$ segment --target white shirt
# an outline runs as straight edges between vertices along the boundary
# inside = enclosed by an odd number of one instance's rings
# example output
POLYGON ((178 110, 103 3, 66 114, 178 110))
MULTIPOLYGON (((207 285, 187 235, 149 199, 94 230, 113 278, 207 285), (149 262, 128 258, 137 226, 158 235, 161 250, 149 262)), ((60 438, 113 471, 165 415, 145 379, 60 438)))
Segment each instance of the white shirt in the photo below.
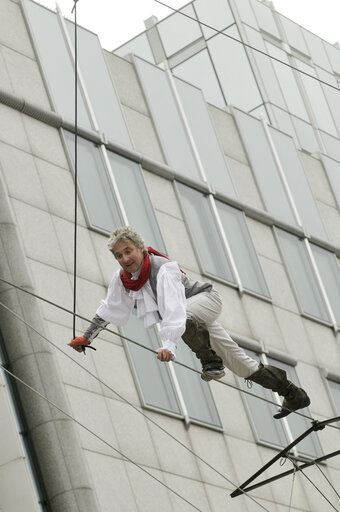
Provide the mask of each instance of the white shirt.
MULTIPOLYGON (((159 332, 163 347, 171 351, 175 358, 177 344, 185 330, 186 322, 186 303, 185 290, 181 278, 181 272, 177 263, 173 261, 168 261, 161 266, 157 276, 157 302, 148 280, 140 290, 136 291, 125 289, 120 278, 120 270, 116 271, 109 286, 106 299, 102 300, 96 314, 108 322, 121 326, 126 324, 136 301, 137 307, 137 317, 144 317, 144 327, 149 327, 160 321, 159 314, 162 318, 159 332)), ((132 279, 138 279, 139 272, 132 274, 132 279)))

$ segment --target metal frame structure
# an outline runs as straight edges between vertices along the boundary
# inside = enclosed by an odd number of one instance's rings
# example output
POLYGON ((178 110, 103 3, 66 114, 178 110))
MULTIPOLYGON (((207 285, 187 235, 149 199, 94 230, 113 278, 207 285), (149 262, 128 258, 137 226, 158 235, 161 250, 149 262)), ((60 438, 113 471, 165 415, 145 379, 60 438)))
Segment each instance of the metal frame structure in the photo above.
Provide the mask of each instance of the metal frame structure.
POLYGON ((292 448, 306 437, 312 432, 324 429, 328 424, 340 421, 340 416, 321 421, 313 420, 312 426, 286 447, 282 450, 259 470, 229 495, 233 498, 281 478, 297 471, 301 471, 307 467, 326 460, 340 454, 340 450, 338 450, 300 465, 295 465, 294 469, 284 472, 250 486, 248 485, 252 482, 278 460, 286 455, 292 448))

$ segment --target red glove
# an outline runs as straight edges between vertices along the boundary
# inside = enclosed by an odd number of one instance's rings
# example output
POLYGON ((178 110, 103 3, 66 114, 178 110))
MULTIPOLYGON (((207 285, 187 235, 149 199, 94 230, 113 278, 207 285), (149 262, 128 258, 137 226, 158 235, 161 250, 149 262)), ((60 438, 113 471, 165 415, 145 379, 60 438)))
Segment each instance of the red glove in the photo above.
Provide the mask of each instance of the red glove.
POLYGON ((79 352, 84 352, 85 350, 85 346, 89 346, 90 342, 88 339, 83 336, 77 336, 69 343, 67 344, 70 346, 74 349, 79 352))

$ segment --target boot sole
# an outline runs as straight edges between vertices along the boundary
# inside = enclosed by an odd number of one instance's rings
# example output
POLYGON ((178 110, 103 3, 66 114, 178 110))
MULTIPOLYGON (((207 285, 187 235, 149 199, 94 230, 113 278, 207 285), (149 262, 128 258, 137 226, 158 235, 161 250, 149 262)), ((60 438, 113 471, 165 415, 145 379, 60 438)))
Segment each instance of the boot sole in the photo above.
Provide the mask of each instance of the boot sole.
POLYGON ((222 373, 214 376, 203 373, 201 375, 201 379, 205 381, 206 382, 210 382, 212 380, 216 380, 220 379, 225 376, 225 372, 222 373))
POLYGON ((302 405, 293 411, 294 410, 282 409, 277 413, 272 416, 276 419, 280 419, 287 416, 296 410, 304 408, 309 406, 310 404, 310 400, 307 396, 307 398, 303 404, 304 405, 302 405))

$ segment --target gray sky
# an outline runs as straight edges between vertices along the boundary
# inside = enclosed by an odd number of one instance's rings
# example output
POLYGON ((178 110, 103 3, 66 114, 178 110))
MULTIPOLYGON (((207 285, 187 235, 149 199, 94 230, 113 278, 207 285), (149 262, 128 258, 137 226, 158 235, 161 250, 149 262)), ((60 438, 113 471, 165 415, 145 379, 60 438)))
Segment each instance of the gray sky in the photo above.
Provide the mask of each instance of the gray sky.
MULTIPOLYGON (((154 15, 161 19, 174 12, 152 0, 123 0, 119 2, 108 0, 77 0, 77 16, 78 24, 83 26, 98 34, 102 47, 111 51, 144 30, 144 20, 154 15)), ((276 10, 331 43, 340 41, 340 0, 273 0, 276 10)), ((74 4, 72 0, 58 0, 59 7, 64 16, 73 20, 72 8, 74 4)), ((161 0, 173 8, 178 8, 189 2, 181 0, 161 0)), ((56 0, 36 0, 52 9, 56 8, 56 0)))

